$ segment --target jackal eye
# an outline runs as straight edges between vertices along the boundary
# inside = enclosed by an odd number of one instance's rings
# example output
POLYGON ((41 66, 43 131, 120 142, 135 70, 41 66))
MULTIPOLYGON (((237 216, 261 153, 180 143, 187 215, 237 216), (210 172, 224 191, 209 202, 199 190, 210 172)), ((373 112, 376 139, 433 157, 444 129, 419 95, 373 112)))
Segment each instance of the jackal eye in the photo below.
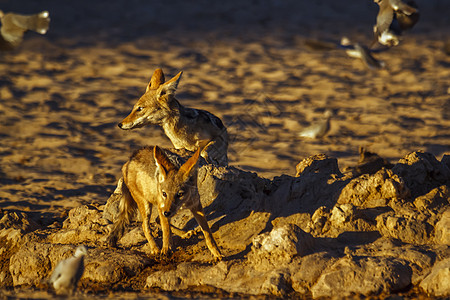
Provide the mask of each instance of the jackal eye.
POLYGON ((167 196, 166 192, 163 191, 162 194, 163 197, 166 198, 167 198, 167 196))
POLYGON ((184 191, 179 191, 177 194, 177 196, 178 198, 182 198, 184 195, 184 191))
POLYGON ((138 112, 143 110, 143 107, 139 107, 135 110, 138 112))

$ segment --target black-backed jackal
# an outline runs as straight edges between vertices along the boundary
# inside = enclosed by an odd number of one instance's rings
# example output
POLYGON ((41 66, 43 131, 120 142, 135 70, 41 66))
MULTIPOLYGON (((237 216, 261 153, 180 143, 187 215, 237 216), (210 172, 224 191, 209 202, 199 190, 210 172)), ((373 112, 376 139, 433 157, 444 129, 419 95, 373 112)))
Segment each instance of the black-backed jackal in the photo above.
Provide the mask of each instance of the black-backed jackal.
POLYGON ((109 244, 114 247, 123 234, 125 225, 129 224, 137 205, 142 218, 143 230, 153 255, 166 255, 171 249, 172 240, 171 235, 170 218, 181 208, 190 209, 204 234, 207 246, 216 260, 220 260, 222 256, 214 239, 203 210, 197 186, 198 159, 200 154, 200 147, 185 163, 180 166, 170 158, 173 154, 156 146, 143 148, 135 152, 122 168, 123 181, 120 202, 120 211, 108 240, 109 244), (151 234, 149 224, 153 204, 157 206, 163 234, 163 240, 161 253, 151 234))
POLYGON ((147 125, 158 125, 162 127, 165 133, 176 149, 185 149, 194 152, 199 148, 203 148, 201 156, 205 158, 206 162, 220 166, 226 166, 228 163, 227 153, 228 145, 228 137, 227 130, 220 119, 214 115, 204 110, 189 108, 182 105, 174 96, 183 72, 179 72, 175 77, 166 82, 162 69, 156 69, 153 74, 144 94, 137 102, 134 106, 131 112, 118 126, 122 129, 127 130, 141 127, 147 125))

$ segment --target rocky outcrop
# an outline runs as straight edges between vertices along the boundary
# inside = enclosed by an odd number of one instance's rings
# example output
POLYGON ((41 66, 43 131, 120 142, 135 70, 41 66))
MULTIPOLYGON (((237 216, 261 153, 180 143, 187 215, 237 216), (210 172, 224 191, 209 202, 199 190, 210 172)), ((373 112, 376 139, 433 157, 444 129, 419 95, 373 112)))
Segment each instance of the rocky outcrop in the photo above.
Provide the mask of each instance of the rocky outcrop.
POLYGON ((420 282, 420 288, 424 290, 427 294, 436 296, 441 297, 448 297, 450 293, 450 257, 435 264, 428 275, 420 282))
MULTIPOLYGON (((60 260, 72 255, 75 245, 84 244, 90 249, 85 261, 86 270, 80 284, 84 289, 93 291, 100 290, 157 288, 167 291, 183 291, 194 287, 198 290, 207 287, 227 292, 257 295, 264 294, 279 296, 308 295, 315 298, 337 295, 341 296, 362 295, 388 295, 415 289, 432 296, 445 297, 450 295, 450 240, 450 173, 447 163, 440 162, 427 153, 415 152, 408 155, 389 170, 379 164, 368 173, 360 171, 342 175, 335 159, 322 155, 311 157, 299 163, 296 177, 282 176, 269 180, 232 167, 218 169, 206 164, 200 168, 198 181, 201 200, 214 235, 226 259, 215 264, 189 211, 182 211, 171 220, 174 225, 185 230, 195 229, 196 234, 185 239, 174 236, 175 250, 171 258, 149 257, 147 244, 138 219, 118 243, 119 249, 107 248, 104 243, 117 210, 117 197, 112 196, 104 206, 83 205, 70 210, 65 221, 59 226, 38 226, 27 213, 1 211, 0 222, 1 257, 0 286, 34 286, 46 289, 45 280, 60 260)), ((151 224, 156 240, 160 242, 161 234, 157 224, 151 224)))

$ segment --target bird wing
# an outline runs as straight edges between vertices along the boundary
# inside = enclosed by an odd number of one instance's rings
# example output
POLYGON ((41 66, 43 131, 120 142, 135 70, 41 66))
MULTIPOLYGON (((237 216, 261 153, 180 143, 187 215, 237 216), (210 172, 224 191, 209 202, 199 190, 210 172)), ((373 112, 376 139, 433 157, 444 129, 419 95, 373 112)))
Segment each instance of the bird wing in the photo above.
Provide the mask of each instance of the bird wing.
POLYGON ((360 57, 364 64, 371 69, 376 69, 383 68, 384 66, 384 62, 378 60, 372 56, 369 50, 365 47, 357 43, 356 45, 355 43, 355 50, 356 50, 360 53, 360 57))
POLYGON ((2 22, 1 33, 4 39, 9 42, 15 45, 17 45, 22 41, 23 35, 26 30, 22 27, 17 25, 16 23, 16 19, 15 14, 11 13, 8 13, 3 16, 1 20, 2 22))
POLYGON ((379 12, 377 16, 376 33, 380 34, 385 31, 389 29, 389 27, 393 21, 394 13, 393 9, 390 7, 388 1, 384 1, 379 4, 380 6, 379 12))
POLYGON ((44 11, 37 14, 29 15, 25 15, 15 14, 11 13, 12 17, 12 22, 17 26, 24 29, 24 31, 31 30, 41 34, 45 34, 48 29, 50 20, 48 16, 49 16, 48 12, 44 11))
POLYGON ((417 12, 417 9, 405 3, 401 0, 389 0, 389 3, 392 8, 396 11, 400 11, 406 14, 406 15, 410 15, 417 12))

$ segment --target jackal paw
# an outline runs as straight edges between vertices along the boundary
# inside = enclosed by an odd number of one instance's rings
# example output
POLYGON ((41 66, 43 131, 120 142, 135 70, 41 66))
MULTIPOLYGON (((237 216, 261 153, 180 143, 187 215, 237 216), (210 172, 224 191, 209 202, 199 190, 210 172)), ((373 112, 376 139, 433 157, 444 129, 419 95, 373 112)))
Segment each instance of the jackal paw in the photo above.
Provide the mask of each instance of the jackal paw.
POLYGON ((186 232, 183 235, 179 236, 183 239, 188 239, 197 234, 196 230, 194 229, 192 230, 190 230, 186 232))
POLYGON ((144 248, 145 253, 150 256, 154 257, 158 257, 160 255, 160 251, 159 247, 155 245, 155 247, 151 247, 150 245, 146 245, 144 248))
POLYGON ((223 260, 224 256, 221 254, 216 254, 218 255, 214 255, 213 262, 216 263, 223 260))
POLYGON ((173 252, 171 248, 166 248, 168 249, 163 248, 160 253, 160 257, 163 259, 167 258, 171 256, 173 252))

